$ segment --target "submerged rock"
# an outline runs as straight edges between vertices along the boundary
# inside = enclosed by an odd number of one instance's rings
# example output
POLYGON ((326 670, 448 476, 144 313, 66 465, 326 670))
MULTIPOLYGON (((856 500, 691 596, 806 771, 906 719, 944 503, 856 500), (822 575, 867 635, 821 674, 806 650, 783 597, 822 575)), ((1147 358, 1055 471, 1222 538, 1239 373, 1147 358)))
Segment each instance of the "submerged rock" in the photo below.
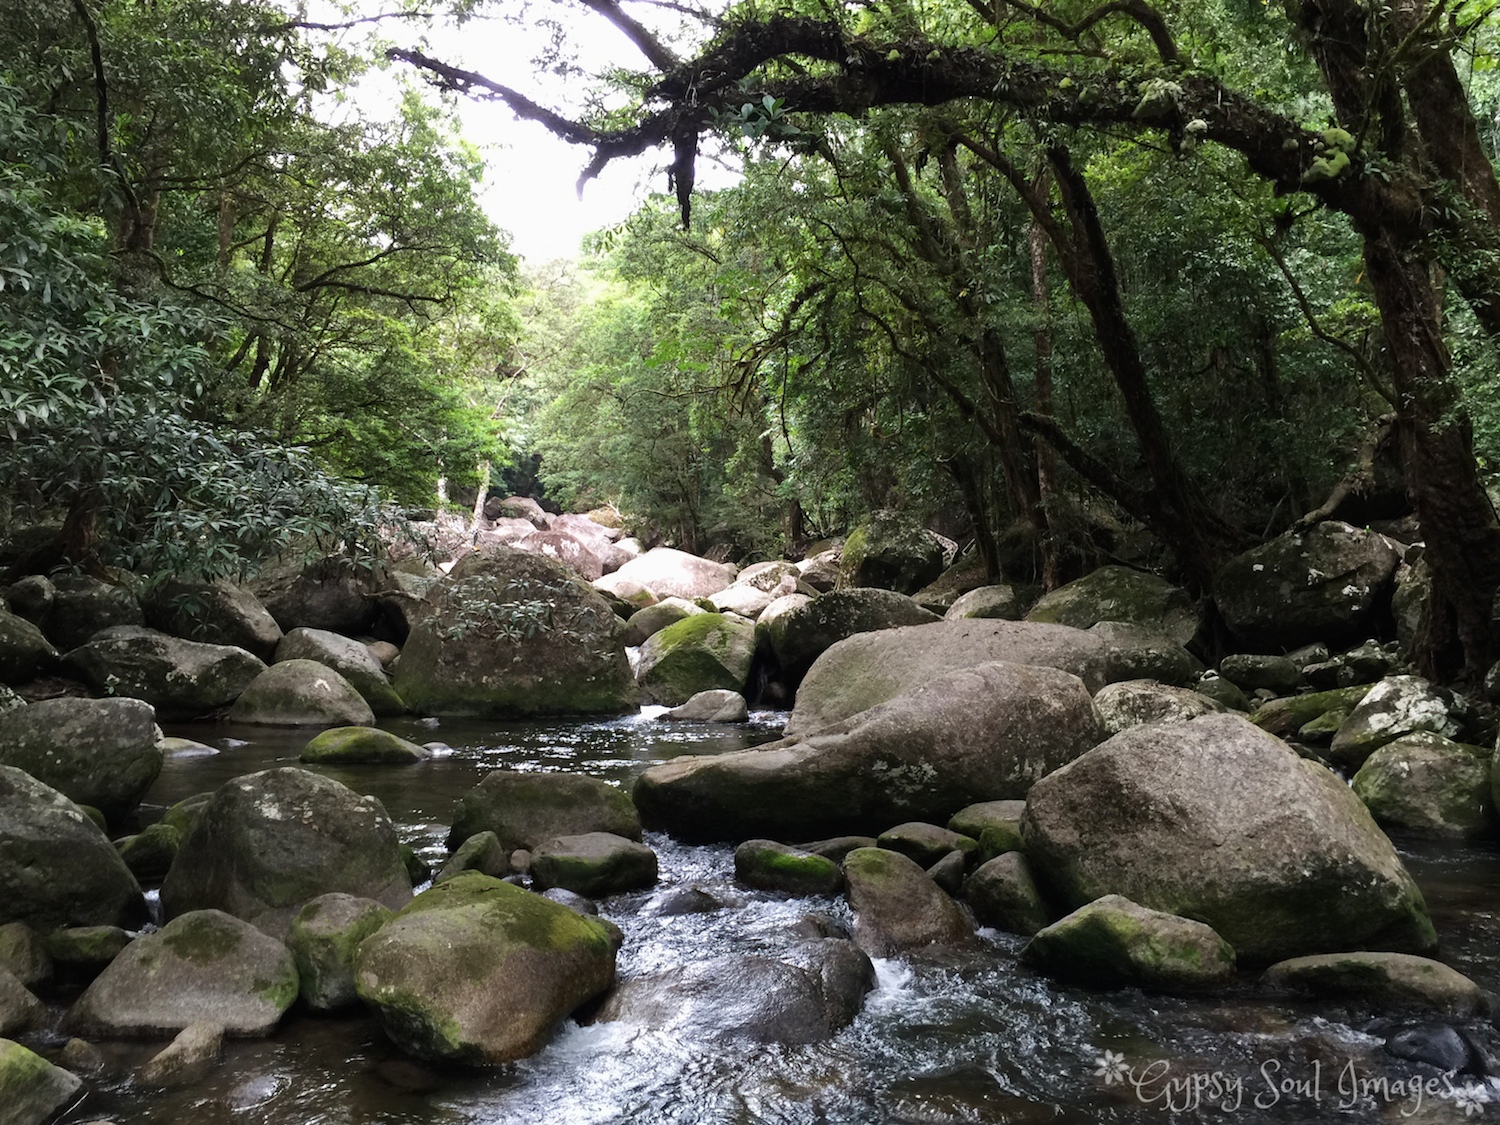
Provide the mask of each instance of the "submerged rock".
POLYGON ((215 1022, 202 1022, 192 1024, 182 1030, 165 1049, 152 1058, 141 1070, 140 1079, 143 1085, 162 1087, 190 1085, 201 1080, 219 1060, 222 1052, 225 1029, 215 1022))
POLYGON ((386 731, 366 726, 344 726, 322 731, 308 742, 300 754, 300 761, 307 763, 340 764, 412 764, 427 760, 429 755, 426 749, 386 731))
POLYGON ((862 848, 849 853, 843 864, 849 902, 856 914, 854 942, 870 956, 891 957, 935 946, 944 947, 961 945, 972 939, 972 929, 955 903, 916 862, 901 854, 878 848, 862 848))
POLYGON ((615 950, 605 925, 538 895, 476 873, 467 873, 420 894, 389 923, 361 944, 355 965, 358 994, 375 1011, 388 1035, 404 1050, 420 1058, 471 1064, 502 1063, 531 1055, 543 1046, 557 1023, 582 1004, 607 990, 614 979, 615 950))
POLYGON ((744 696, 736 691, 717 689, 697 693, 684 704, 667 712, 666 718, 681 720, 733 723, 748 720, 748 709, 744 696))

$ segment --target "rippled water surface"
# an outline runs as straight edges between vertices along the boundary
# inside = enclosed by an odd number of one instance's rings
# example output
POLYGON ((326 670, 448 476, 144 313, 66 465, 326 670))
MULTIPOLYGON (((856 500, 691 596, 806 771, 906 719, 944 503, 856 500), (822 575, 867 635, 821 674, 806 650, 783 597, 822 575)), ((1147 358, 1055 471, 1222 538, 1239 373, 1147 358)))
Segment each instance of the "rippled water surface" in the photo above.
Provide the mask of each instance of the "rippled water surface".
MULTIPOLYGON (((1462 1078, 1446 1083, 1431 1069, 1387 1057, 1381 1047, 1391 1026, 1335 1010, 1260 1000, 1248 984, 1229 998, 1190 1000, 1059 988, 1017 964, 1021 940, 984 930, 974 951, 877 963, 879 985, 854 1023, 824 1044, 791 1047, 714 1043, 617 1024, 564 1027, 544 1051, 524 1062, 483 1072, 444 1070, 403 1059, 367 1017, 319 1018, 294 1010, 269 1041, 230 1043, 224 1064, 205 1082, 178 1092, 139 1089, 128 1076, 162 1044, 106 1044, 111 1069, 65 1120, 265 1125, 586 1125, 991 1123, 1220 1121, 1313 1122, 1500 1121, 1500 1086, 1462 1078)), ((328 768, 328 774, 383 801, 405 838, 429 861, 440 859, 451 811, 459 796, 493 768, 580 771, 625 784, 647 766, 684 753, 719 753, 775 738, 783 715, 764 714, 737 728, 662 721, 652 711, 597 723, 508 724, 390 722, 388 728, 417 742, 443 741, 454 753, 416 766, 328 768)), ((793 900, 735 887, 729 848, 688 846, 648 833, 661 861, 661 882, 651 891, 604 900, 600 910, 626 931, 618 972, 626 977, 736 952, 775 952, 792 944, 792 924, 812 909, 849 921, 843 900, 793 900), (700 887, 726 904, 713 914, 663 915, 656 911, 663 894, 680 887, 700 887)), ((1443 957, 1491 990, 1500 990, 1500 850, 1485 846, 1408 851, 1405 858, 1425 891, 1443 942, 1443 957)), ((244 773, 294 761, 308 734, 219 726, 168 730, 220 748, 220 754, 171 758, 147 800, 158 809, 244 773)), ((47 1049, 62 1041, 54 1034, 30 1041, 47 1049)))

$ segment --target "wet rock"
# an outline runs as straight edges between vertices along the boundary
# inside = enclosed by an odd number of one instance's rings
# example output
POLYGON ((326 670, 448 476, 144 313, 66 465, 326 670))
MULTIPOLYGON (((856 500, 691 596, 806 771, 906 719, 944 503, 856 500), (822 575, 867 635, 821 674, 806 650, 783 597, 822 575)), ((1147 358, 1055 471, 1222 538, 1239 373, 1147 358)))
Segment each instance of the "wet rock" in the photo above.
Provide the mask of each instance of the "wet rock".
POLYGON ((533 850, 529 872, 535 886, 541 891, 558 886, 592 898, 653 886, 657 879, 658 865, 656 853, 644 844, 605 832, 556 837, 533 850))
POLYGON ((1038 887, 1029 864, 1019 851, 1009 851, 981 864, 963 883, 963 894, 979 924, 1008 932, 1030 936, 1047 926, 1053 917, 1038 887))
POLYGON ((523 772, 494 770, 460 800, 447 841, 450 850, 479 831, 493 831, 507 850, 530 849, 558 836, 605 832, 639 841, 642 837, 640 818, 629 796, 623 790, 599 779, 576 774, 523 772))
POLYGON ((1329 751, 1330 758, 1337 763, 1357 768, 1377 749, 1401 736, 1418 731, 1430 731, 1449 738, 1458 734, 1460 725, 1450 712, 1453 704, 1452 695, 1417 676, 1397 676, 1388 678, 1375 685, 1352 710, 1333 738, 1329 751))
POLYGON ((125 634, 110 629, 65 654, 62 662, 65 673, 85 682, 93 691, 147 702, 165 719, 190 719, 232 704, 267 667, 260 659, 240 648, 184 640, 148 630, 133 630, 125 634))
POLYGON ((1013 620, 1021 620, 1025 613, 1026 601, 1016 588, 1007 584, 996 584, 979 587, 961 595, 949 606, 944 614, 945 620, 958 620, 976 618, 1013 620))
POLYGON ((1020 824, 1025 801, 1009 800, 980 802, 965 807, 951 817, 947 824, 949 830, 979 841, 978 857, 982 861, 1006 851, 1021 850, 1020 824))
POLYGON ((1382 1013, 1391 1010, 1423 1010, 1459 1020, 1487 1014, 1488 1003, 1482 990, 1472 980, 1438 961, 1399 953, 1356 952, 1310 956, 1286 960, 1270 966, 1260 979, 1263 986, 1272 990, 1292 992, 1320 999, 1358 1002, 1382 1013))
POLYGON ((669 711, 666 716, 672 719, 732 723, 748 720, 748 709, 744 696, 738 692, 724 689, 716 689, 697 693, 684 704, 669 711))
POLYGON ((910 595, 932 582, 940 575, 946 562, 944 546, 938 537, 902 513, 889 510, 873 512, 867 521, 854 529, 846 539, 840 555, 841 584, 854 587, 876 587, 910 595))
POLYGON ((578 913, 594 917, 598 916, 598 908, 593 900, 562 887, 550 887, 540 893, 545 897, 578 913))
POLYGON ((684 756, 647 770, 637 780, 633 796, 645 819, 685 839, 810 839, 829 832, 869 833, 909 820, 935 820, 979 799, 1021 798, 1033 782, 1095 744, 1102 734, 1092 702, 1079 679, 1054 669, 995 663, 955 671, 842 723, 755 749, 712 756, 684 756))
POLYGON ((1267 688, 1280 696, 1293 694, 1307 683, 1301 667, 1285 656, 1250 654, 1235 654, 1224 658, 1219 665, 1219 674, 1247 692, 1267 688))
MULTIPOLYGON (((720 899, 698 887, 681 887, 670 890, 663 894, 655 904, 653 912, 658 916, 666 917, 696 914, 713 913, 723 908, 725 904, 720 899)), ((546 892, 549 897, 558 893, 569 893, 556 889, 546 892)))
POLYGON ((1211 715, 1183 723, 1160 723, 1127 729, 1031 787, 1022 828, 1029 860, 1074 908, 1107 894, 1121 894, 1144 906, 1198 918, 1211 925, 1247 961, 1262 961, 1359 947, 1426 952, 1436 940, 1421 893, 1364 806, 1333 772, 1303 759, 1281 742, 1236 715, 1211 715))
POLYGON ((975 839, 933 824, 913 821, 898 825, 881 833, 877 839, 877 847, 906 855, 925 869, 956 850, 965 856, 978 852, 978 843, 975 839))
POLYGON ((293 958, 286 946, 247 923, 217 910, 198 910, 176 917, 158 932, 139 937, 112 962, 75 1003, 66 1020, 75 1033, 122 1037, 153 1038, 177 1033, 196 1023, 216 1023, 235 1036, 264 1036, 271 1032, 298 995, 298 976, 293 958))
POLYGON ((75 1103, 83 1089, 83 1083, 76 1075, 55 1066, 20 1044, 7 1039, 0 1039, 0 1089, 5 1099, 5 1125, 46 1125, 60 1112, 75 1103))
POLYGON ((827 858, 840 866, 848 853, 858 848, 877 846, 875 837, 862 835, 846 835, 805 844, 798 850, 827 858))
POLYGON ((427 760, 429 755, 426 749, 386 731, 367 726, 343 726, 322 731, 307 742, 298 759, 305 763, 336 764, 412 764, 427 760))
POLYGON ((1214 700, 1195 691, 1148 680, 1131 680, 1107 685, 1093 697, 1106 733, 1112 735, 1134 726, 1163 720, 1184 721, 1208 714, 1224 712, 1228 709, 1214 700))
POLYGON ((54 597, 43 626, 46 636, 60 652, 66 652, 85 643, 99 631, 115 626, 144 626, 144 618, 140 605, 133 593, 125 587, 112 585, 85 575, 60 575, 53 580, 54 597))
POLYGON ((744 693, 755 651, 754 625, 741 619, 715 613, 704 613, 688 617, 653 634, 642 644, 637 670, 638 682, 649 697, 667 705, 682 705, 701 691, 724 690, 744 693))
POLYGON ((146 906, 140 887, 105 834, 71 800, 17 768, 0 765, 0 924, 20 920, 43 934, 68 925, 133 924, 146 920, 146 906))
POLYGON ((0 968, 12 973, 22 985, 28 988, 50 981, 52 974, 52 964, 43 937, 30 926, 23 922, 11 922, 0 926, 0 968))
POLYGON ((378 718, 404 714, 407 708, 395 691, 379 661, 364 644, 336 633, 320 629, 298 628, 287 633, 277 645, 275 658, 278 663, 293 660, 308 660, 325 665, 337 672, 363 697, 378 718))
POLYGON ((1104 621, 1146 625, 1169 636, 1178 645, 1186 644, 1198 629, 1198 613, 1186 591, 1155 575, 1120 566, 1104 566, 1043 596, 1026 616, 1026 620, 1064 625, 1085 629, 1104 621))
POLYGON ((362 797, 335 780, 297 768, 279 768, 238 777, 220 786, 186 839, 161 889, 161 902, 167 917, 210 908, 225 910, 280 938, 304 903, 332 890, 372 898, 394 909, 410 899, 411 887, 394 828, 381 803, 373 797, 362 797))
POLYGON ((415 711, 441 715, 516 716, 621 712, 635 708, 639 694, 625 653, 621 626, 603 596, 556 561, 503 547, 494 554, 466 556, 427 596, 434 612, 414 625, 401 654, 394 685, 397 694, 415 711))
POLYGON ((59 653, 35 624, 0 607, 0 683, 11 684, 25 683, 51 671, 57 664, 59 653))
POLYGON ((1361 631, 1390 587, 1400 557, 1394 546, 1382 536, 1335 521, 1326 521, 1304 532, 1288 533, 1231 560, 1218 570, 1213 583, 1214 599, 1229 629, 1246 644, 1267 650, 1291 648, 1316 641, 1336 640, 1361 631))
POLYGON ((388 1035, 405 1051, 420 1058, 475 1064, 508 1062, 534 1053, 543 1046, 557 1023, 582 1004, 608 989, 614 978, 615 951, 603 924, 537 895, 476 873, 467 873, 419 895, 389 923, 360 946, 355 972, 359 996, 376 1011, 388 1035))
POLYGON ((1455 1028, 1441 1024, 1426 1024, 1403 1029, 1390 1036, 1385 1043, 1385 1052, 1395 1058, 1426 1064, 1446 1073, 1456 1073, 1471 1070, 1472 1055, 1468 1044, 1455 1028))
POLYGON ((854 851, 845 858, 844 869, 848 898, 856 914, 854 942, 871 957, 891 957, 934 946, 964 945, 972 936, 972 930, 957 906, 914 861, 905 856, 878 848, 867 848, 854 851))
POLYGON ((328 727, 333 726, 370 726, 376 721, 372 710, 355 688, 336 671, 316 661, 297 659, 275 664, 256 677, 230 708, 228 717, 231 722, 264 725, 328 727))
POLYGON ((1194 992, 1224 987, 1234 975, 1235 951, 1211 927, 1196 921, 1144 907, 1119 895, 1107 895, 1087 904, 1037 933, 1023 950, 1023 960, 1051 976, 1096 986, 1136 986, 1165 992, 1194 992))
POLYGON ((0 715, 0 764, 16 767, 64 794, 71 800, 98 808, 113 823, 136 807, 161 770, 164 758, 157 744, 154 712, 148 704, 132 699, 52 699, 0 715))
POLYGON ((1444 840, 1482 836, 1491 829, 1490 753, 1425 731, 1403 736, 1373 752, 1352 779, 1352 788, 1383 827, 1444 840))
POLYGON ((143 606, 147 624, 154 629, 179 637, 206 643, 241 648, 269 664, 283 635, 281 628, 258 598, 249 590, 226 581, 203 583, 168 581, 148 595, 143 606))
POLYGON ((393 912, 375 900, 336 892, 314 898, 300 910, 291 925, 287 943, 297 966, 300 994, 304 1002, 315 1011, 333 1011, 358 1003, 354 977, 354 966, 360 944, 393 918, 393 912))
POLYGON ((101 1051, 83 1039, 74 1037, 69 1039, 58 1053, 57 1060, 62 1067, 77 1074, 95 1076, 103 1074, 108 1068, 108 1063, 101 1051))
POLYGON ((174 827, 160 822, 147 827, 141 833, 125 837, 115 843, 127 866, 141 883, 156 882, 164 878, 176 855, 181 843, 181 833, 174 827))
POLYGON ((24 1031, 38 1023, 45 1011, 43 1004, 8 970, 0 967, 0 1036, 10 1036, 24 1031))
POLYGON ((708 1040, 796 1044, 820 1043, 853 1019, 876 980, 869 959, 848 941, 809 942, 788 956, 799 957, 800 964, 767 956, 730 954, 622 982, 604 1003, 596 1018, 600 1022, 623 1022, 658 1030, 668 1030, 708 1040))
POLYGON ((658 598, 677 597, 688 599, 711 596, 730 585, 736 576, 735 568, 726 564, 717 563, 672 548, 657 547, 626 563, 615 572, 619 578, 637 582, 653 592, 658 598))
POLYGON ((908 596, 891 590, 870 588, 835 590, 795 604, 777 606, 777 612, 771 614, 769 605, 757 626, 757 641, 773 653, 784 681, 793 686, 801 681, 818 657, 838 642, 852 636, 907 626, 920 626, 938 622, 938 616, 920 607, 908 596))
POLYGON ((769 840, 747 840, 736 848, 734 856, 736 880, 745 885, 762 890, 783 892, 795 895, 824 895, 837 893, 843 884, 843 876, 837 863, 830 858, 797 849, 769 840))
MULTIPOLYGON (((502 878, 510 874, 515 866, 512 861, 512 852, 503 847, 495 833, 487 831, 473 835, 463 842, 453 853, 434 877, 434 883, 441 883, 466 871, 474 870, 496 878, 502 878)), ((528 853, 524 865, 515 873, 524 873, 530 867, 530 857, 528 853)))
POLYGON ((966 855, 963 851, 955 849, 927 867, 926 872, 941 889, 951 897, 957 897, 961 892, 966 864, 966 855))
POLYGON ((225 1029, 212 1021, 190 1024, 174 1038, 170 1045, 147 1062, 140 1072, 140 1080, 143 1085, 159 1087, 170 1087, 191 1085, 201 1081, 218 1062, 222 1052, 225 1029))

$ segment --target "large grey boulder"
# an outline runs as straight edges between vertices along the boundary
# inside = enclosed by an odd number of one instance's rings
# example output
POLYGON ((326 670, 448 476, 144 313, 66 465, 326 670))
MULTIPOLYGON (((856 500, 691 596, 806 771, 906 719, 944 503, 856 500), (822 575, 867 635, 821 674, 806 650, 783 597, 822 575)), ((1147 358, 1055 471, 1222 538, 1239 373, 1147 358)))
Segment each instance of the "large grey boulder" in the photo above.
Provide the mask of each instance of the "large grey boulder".
POLYGON ((556 1024, 581 1005, 606 991, 614 981, 615 951, 605 924, 547 899, 479 873, 467 872, 424 892, 358 948, 355 981, 360 997, 375 1011, 388 1035, 405 1051, 420 1058, 469 1064, 502 1063, 531 1055, 543 1046, 556 1024))
POLYGON ((229 709, 229 721, 260 725, 332 727, 373 725, 375 717, 369 705, 354 687, 336 671, 324 664, 312 660, 294 659, 274 664, 255 678, 229 709))
POLYGON ((54 597, 42 627, 48 638, 60 652, 65 652, 84 643, 100 630, 116 626, 144 626, 144 615, 135 594, 128 588, 107 583, 85 575, 63 575, 53 579, 54 597))
POLYGON ((21 684, 41 676, 55 667, 59 657, 58 651, 35 624, 0 607, 0 684, 21 684))
POLYGON ((82 1080, 69 1071, 55 1066, 20 1043, 0 1037, 0 1094, 4 1099, 5 1125, 45 1125, 78 1100, 83 1088, 82 1080))
POLYGON ((176 636, 205 643, 242 648, 269 664, 283 633, 273 616, 250 590, 224 580, 208 583, 169 580, 147 594, 143 606, 147 624, 153 628, 176 636))
POLYGON ((433 612, 415 625, 403 649, 394 684, 397 694, 413 709, 422 713, 502 717, 540 714, 619 713, 636 706, 638 694, 623 644, 620 625, 604 596, 553 560, 501 547, 491 554, 466 556, 428 596, 433 612))
POLYGON ((241 648, 190 641, 139 628, 108 629, 63 656, 64 671, 89 685, 97 693, 146 701, 165 719, 190 719, 232 704, 267 667, 260 659, 241 648))
POLYGON ((810 732, 845 719, 956 670, 994 661, 1056 668, 1079 677, 1092 693, 1111 681, 1131 677, 1116 675, 1117 649, 1089 632, 1065 626, 997 620, 968 619, 864 633, 839 641, 818 658, 797 690, 796 706, 785 728, 788 736, 810 732))
POLYGON ((1112 565, 1102 567, 1043 596, 1025 616, 1027 621, 1055 623, 1086 629, 1104 620, 1148 626, 1171 637, 1180 646, 1191 640, 1198 628, 1198 614, 1191 598, 1186 591, 1155 575, 1121 566, 1112 565))
POLYGON ((736 569, 731 565, 718 563, 671 548, 657 547, 625 563, 615 573, 619 579, 628 579, 639 583, 660 598, 676 596, 688 599, 712 596, 730 585, 736 577, 736 569))
POLYGON ((135 808, 160 772, 164 760, 155 732, 155 713, 149 704, 133 699, 66 699, 46 700, 0 714, 0 764, 20 768, 80 804, 96 807, 111 821, 117 821, 135 808))
POLYGON ((341 556, 330 555, 309 563, 300 557, 290 556, 261 569, 249 586, 284 632, 300 627, 323 629, 351 636, 368 631, 380 613, 375 598, 378 581, 373 572, 341 556))
POLYGON ((686 839, 815 839, 834 834, 877 833, 893 824, 912 820, 944 821, 953 810, 980 801, 1023 797, 1034 782, 1096 744, 1104 735, 1083 682, 1055 669, 994 662, 950 673, 843 722, 755 749, 712 756, 683 756, 645 771, 636 782, 633 799, 647 821, 686 839))
POLYGON ((604 1002, 595 1018, 599 1022, 620 1022, 716 1042, 747 1041, 761 1043, 807 1044, 824 1041, 850 1022, 875 984, 874 968, 867 956, 848 940, 827 939, 799 944, 781 956, 730 954, 622 981, 604 1002))
POLYGON ((1028 858, 1071 908, 1108 894, 1120 894, 1143 906, 1210 924, 1246 961, 1265 961, 1308 953, 1363 948, 1425 952, 1436 940, 1420 891, 1363 805, 1339 778, 1239 716, 1226 714, 1129 728, 1037 783, 1029 793, 1022 826, 1028 858))
POLYGON ((853 635, 907 626, 927 625, 940 620, 938 616, 921 607, 907 595, 890 590, 863 587, 827 592, 774 615, 767 615, 757 630, 757 638, 770 649, 778 665, 780 678, 792 687, 801 681, 818 657, 838 642, 853 635))
POLYGON ((704 613, 687 617, 653 634, 642 644, 637 669, 637 680, 646 694, 657 702, 673 706, 681 705, 700 692, 711 690, 745 691, 755 652, 755 630, 753 624, 740 618, 717 613, 704 613))
POLYGON ((360 796, 335 780, 297 768, 279 768, 237 777, 219 788, 193 824, 163 884, 160 901, 168 918, 199 909, 218 909, 244 919, 278 937, 285 935, 293 917, 310 899, 335 891, 371 898, 395 909, 411 899, 411 886, 395 829, 378 799, 360 796))
POLYGON ((141 936, 118 955, 75 1003, 66 1020, 76 1034, 147 1038, 170 1037, 196 1023, 218 1024, 230 1035, 251 1037, 268 1035, 298 996, 298 974, 291 951, 281 942, 244 921, 217 910, 198 910, 173 919, 157 933, 141 936))
POLYGON ((493 770, 460 799, 446 843, 450 851, 480 832, 493 832, 507 853, 519 849, 530 850, 555 837, 605 831, 638 842, 642 836, 641 820, 627 792, 600 779, 576 774, 493 770))
POLYGON ((21 770, 0 765, 0 923, 24 922, 42 935, 66 926, 135 925, 147 920, 146 904, 139 885, 105 834, 70 799, 21 770))
POLYGON ((592 549, 593 545, 554 527, 549 530, 535 530, 517 539, 512 543, 516 549, 543 556, 561 563, 585 581, 592 582, 602 577, 606 568, 600 556, 592 549))
POLYGON ((1289 649, 1319 641, 1336 642, 1359 632, 1388 591, 1401 558, 1395 546, 1379 534, 1336 521, 1326 521, 1304 532, 1289 532, 1230 560, 1218 570, 1213 581, 1214 599, 1229 630, 1246 644, 1268 650, 1289 649))
POLYGON ((931 583, 941 574, 946 561, 944 544, 940 538, 906 515, 892 510, 878 510, 868 520, 854 529, 846 539, 840 555, 841 584, 849 586, 877 587, 911 595, 931 583))
POLYGON ((1170 635, 1154 626, 1114 621, 1101 621, 1089 627, 1088 632, 1116 650, 1112 662, 1112 679, 1151 679, 1179 686, 1195 685, 1206 669, 1202 663, 1170 635))
POLYGON ((967 943, 973 936, 972 928, 956 904, 915 861, 898 853, 879 848, 860 848, 848 853, 843 864, 848 900, 856 915, 854 942, 868 954, 877 957, 892 957, 931 947, 951 947, 967 943))
POLYGON ((1352 788, 1382 826, 1420 836, 1443 839, 1464 839, 1486 835, 1492 827, 1490 753, 1477 747, 1452 741, 1430 731, 1405 735, 1379 748, 1366 760, 1352 780, 1352 788))
POLYGON ((275 656, 277 662, 292 660, 310 660, 327 666, 340 674, 363 697, 377 717, 387 717, 406 713, 406 706, 394 690, 381 664, 363 643, 327 630, 296 628, 286 634, 277 646, 275 656))

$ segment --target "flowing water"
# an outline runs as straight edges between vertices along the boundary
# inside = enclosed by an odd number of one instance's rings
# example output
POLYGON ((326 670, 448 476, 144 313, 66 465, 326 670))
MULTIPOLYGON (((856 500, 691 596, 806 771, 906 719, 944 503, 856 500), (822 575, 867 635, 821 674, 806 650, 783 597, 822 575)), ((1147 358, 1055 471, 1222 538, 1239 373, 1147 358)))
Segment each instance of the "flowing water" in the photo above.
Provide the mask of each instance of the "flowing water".
MULTIPOLYGON (((104 1044, 109 1067, 65 1121, 213 1125, 675 1125, 1117 1122, 1246 1121, 1288 1122, 1500 1121, 1500 1082, 1444 1077, 1428 1067, 1391 1058, 1382 1049, 1392 1024, 1336 1009, 1261 999, 1247 983, 1229 997, 1193 1000, 1058 987, 1017 964, 1022 939, 984 930, 974 951, 877 962, 878 986, 853 1024, 823 1044, 789 1047, 717 1042, 616 1024, 565 1025, 541 1053, 522 1062, 486 1071, 448 1070, 404 1060, 368 1016, 316 1017, 294 1009, 271 1040, 230 1042, 222 1065, 204 1083, 171 1092, 140 1088, 128 1076, 162 1044, 104 1044)), ((723 752, 775 738, 783 716, 765 712, 738 728, 666 722, 652 710, 608 722, 531 724, 395 721, 388 728, 417 742, 446 742, 454 753, 411 767, 349 767, 325 771, 357 790, 379 796, 407 841, 429 862, 440 861, 452 806, 490 769, 577 770, 627 785, 643 768, 681 754, 723 752)), ((617 965, 622 976, 666 969, 732 952, 774 952, 791 944, 793 923, 812 910, 850 921, 843 900, 799 900, 737 888, 728 847, 691 847, 648 833, 661 861, 661 882, 651 891, 605 899, 600 910, 627 934, 617 965), (663 915, 657 909, 665 892, 699 887, 725 904, 711 914, 663 915)), ((1442 934, 1444 958, 1491 990, 1500 990, 1500 851, 1487 845, 1404 851, 1442 934)), ((244 773, 294 762, 307 733, 217 726, 168 730, 218 748, 220 753, 171 758, 148 798, 147 814, 244 773)), ((27 1039, 46 1051, 61 1044, 60 1033, 27 1039)))

